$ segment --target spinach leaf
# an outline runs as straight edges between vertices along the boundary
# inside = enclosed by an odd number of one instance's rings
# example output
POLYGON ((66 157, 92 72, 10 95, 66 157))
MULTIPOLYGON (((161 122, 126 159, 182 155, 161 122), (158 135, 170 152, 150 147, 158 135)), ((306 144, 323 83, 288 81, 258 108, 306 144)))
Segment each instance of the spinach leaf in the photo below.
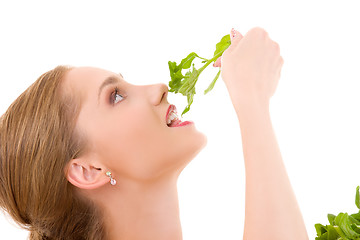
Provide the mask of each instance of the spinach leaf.
MULTIPOLYGON (((195 86, 201 73, 205 70, 204 69, 210 65, 210 63, 215 62, 231 44, 230 35, 228 34, 223 37, 216 45, 213 57, 210 59, 203 58, 199 56, 194 52, 192 52, 182 59, 178 66, 176 62, 170 61, 168 62, 171 80, 169 82, 169 92, 180 93, 187 98, 187 107, 183 110, 182 115, 189 111, 194 99, 194 95, 196 94, 195 86), (203 60, 204 65, 197 69, 193 61, 197 58, 203 60), (188 70, 184 75, 183 70, 188 70)), ((215 77, 208 87, 204 92, 205 95, 212 90, 216 82, 220 75, 221 71, 220 68, 215 77)))
MULTIPOLYGON (((332 214, 328 214, 329 225, 323 225, 319 223, 315 224, 315 228, 316 230, 317 236, 314 240, 360 240, 360 211, 357 213, 349 215, 348 213, 339 213, 337 216, 332 214)), ((359 194, 359 185, 356 189, 355 203, 358 209, 360 205, 359 194)))

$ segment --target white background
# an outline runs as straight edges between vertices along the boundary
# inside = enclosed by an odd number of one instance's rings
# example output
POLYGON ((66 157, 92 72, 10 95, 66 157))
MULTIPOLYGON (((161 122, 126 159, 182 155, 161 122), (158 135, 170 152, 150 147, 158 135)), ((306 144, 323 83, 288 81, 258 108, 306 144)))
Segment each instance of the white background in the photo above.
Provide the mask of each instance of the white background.
MULTIPOLYGON (((135 84, 169 83, 168 60, 179 61, 193 51, 206 58, 211 57, 216 43, 234 27, 244 34, 253 27, 258 26, 265 28, 271 37, 280 44, 281 53, 285 61, 277 90, 271 101, 270 111, 273 125, 287 170, 307 227, 310 239, 315 239, 314 223, 327 223, 327 213, 357 212, 354 202, 356 185, 360 185, 360 116, 359 112, 360 100, 360 8, 357 1, 316 1, 312 0, 292 1, 242 1, 238 0, 204 1, 161 1, 157 0, 147 1, 31 1, 0 1, 0 113, 4 112, 14 99, 43 73, 60 64, 66 64, 78 66, 90 65, 122 73, 126 81, 135 84)), ((206 134, 208 138, 208 144, 183 172, 178 182, 181 217, 184 240, 209 239, 242 239, 244 212, 244 171, 240 129, 225 86, 220 78, 208 96, 201 94, 216 73, 216 69, 209 69, 199 79, 197 93, 191 111, 183 117, 193 120, 198 130, 206 134)), ((0 239, 26 239, 28 232, 20 230, 0 214, 0 239)), ((182 110, 185 105, 185 97, 170 95, 168 100, 182 110)))

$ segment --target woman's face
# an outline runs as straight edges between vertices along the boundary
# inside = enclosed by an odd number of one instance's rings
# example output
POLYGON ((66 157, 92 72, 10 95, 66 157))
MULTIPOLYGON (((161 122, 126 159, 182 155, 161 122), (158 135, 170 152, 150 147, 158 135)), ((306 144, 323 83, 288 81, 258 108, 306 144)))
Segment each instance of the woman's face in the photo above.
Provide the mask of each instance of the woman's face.
POLYGON ((147 180, 174 171, 182 170, 186 165, 206 144, 206 136, 195 129, 194 124, 178 127, 168 127, 166 120, 167 113, 170 105, 167 101, 168 88, 165 84, 145 85, 146 86, 134 85, 126 82, 121 75, 98 68, 82 67, 72 69, 66 74, 63 87, 65 91, 81 97, 82 103, 76 127, 85 137, 89 144, 89 150, 86 154, 90 160, 100 161, 118 179, 124 177, 134 179, 147 180))

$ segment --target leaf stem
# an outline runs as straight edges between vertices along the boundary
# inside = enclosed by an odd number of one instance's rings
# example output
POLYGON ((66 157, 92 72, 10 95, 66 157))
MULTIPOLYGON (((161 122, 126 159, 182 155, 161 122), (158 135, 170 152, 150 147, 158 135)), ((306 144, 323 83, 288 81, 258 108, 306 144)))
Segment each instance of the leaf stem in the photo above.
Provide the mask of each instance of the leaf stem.
POLYGON ((224 48, 224 50, 215 55, 215 56, 206 62, 202 67, 198 69, 199 73, 200 74, 210 63, 215 61, 222 55, 225 50, 224 48))

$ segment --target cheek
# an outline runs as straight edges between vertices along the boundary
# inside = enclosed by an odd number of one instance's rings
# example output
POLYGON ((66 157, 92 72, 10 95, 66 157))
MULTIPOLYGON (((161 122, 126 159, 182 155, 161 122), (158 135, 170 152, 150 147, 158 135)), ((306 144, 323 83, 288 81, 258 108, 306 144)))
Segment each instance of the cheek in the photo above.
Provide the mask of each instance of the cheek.
POLYGON ((155 177, 159 174, 170 169, 178 169, 184 167, 201 149, 204 145, 205 136, 194 128, 174 129, 168 128, 153 112, 139 111, 130 111, 110 117, 105 121, 102 117, 102 122, 93 127, 96 150, 102 158, 107 166, 118 174, 131 178, 142 179, 147 179, 155 177))
POLYGON ((153 175, 159 168, 162 156, 164 156, 161 150, 168 149, 163 145, 170 141, 166 140, 166 129, 161 123, 157 117, 143 111, 138 111, 134 112, 126 113, 127 118, 123 117, 118 117, 116 121, 109 121, 101 127, 98 127, 95 135, 99 136, 97 139, 96 144, 101 155, 109 166, 109 167, 114 168, 120 173, 134 177, 144 177, 153 175))

